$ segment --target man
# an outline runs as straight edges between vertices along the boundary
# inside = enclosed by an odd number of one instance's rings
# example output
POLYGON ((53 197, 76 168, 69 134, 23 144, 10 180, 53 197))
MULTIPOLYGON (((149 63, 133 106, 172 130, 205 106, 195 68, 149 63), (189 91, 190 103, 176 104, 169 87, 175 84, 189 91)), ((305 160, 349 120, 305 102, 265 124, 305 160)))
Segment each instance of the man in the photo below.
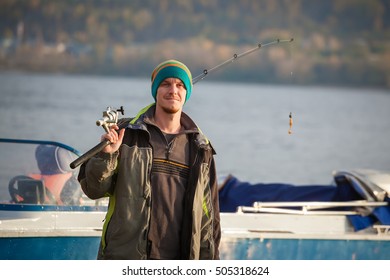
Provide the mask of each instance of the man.
POLYGON ((119 126, 115 126, 101 138, 112 142, 104 150, 81 167, 79 178, 83 190, 88 197, 96 199, 106 196, 110 197, 109 206, 104 224, 98 259, 219 259, 220 225, 215 163, 213 157, 215 153, 209 142, 192 120, 182 110, 185 103, 190 98, 192 90, 192 76, 188 68, 181 62, 174 60, 168 60, 157 66, 151 74, 151 91, 155 102, 139 112, 136 117, 128 121, 128 127, 117 132, 119 126))

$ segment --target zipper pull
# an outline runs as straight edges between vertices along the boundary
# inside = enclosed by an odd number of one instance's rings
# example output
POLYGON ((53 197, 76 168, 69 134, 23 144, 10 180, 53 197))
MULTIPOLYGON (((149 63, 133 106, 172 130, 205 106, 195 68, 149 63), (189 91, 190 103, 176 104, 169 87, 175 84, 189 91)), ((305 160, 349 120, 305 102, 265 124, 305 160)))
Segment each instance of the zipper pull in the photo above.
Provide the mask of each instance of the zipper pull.
POLYGON ((173 145, 175 140, 175 137, 168 145, 168 147, 166 151, 166 160, 169 160, 169 156, 171 153, 173 149, 173 145))

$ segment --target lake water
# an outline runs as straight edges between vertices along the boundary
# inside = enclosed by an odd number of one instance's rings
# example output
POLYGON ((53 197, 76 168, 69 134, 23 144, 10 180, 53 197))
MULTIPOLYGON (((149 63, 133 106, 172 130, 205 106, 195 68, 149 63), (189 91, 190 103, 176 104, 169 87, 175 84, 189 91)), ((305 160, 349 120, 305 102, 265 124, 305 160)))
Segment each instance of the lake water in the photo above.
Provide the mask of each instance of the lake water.
MULTIPOLYGON (((332 178, 332 171, 367 168, 390 171, 390 92, 386 90, 266 85, 237 83, 218 83, 205 80, 196 84, 191 98, 184 109, 196 122, 212 143, 216 151, 217 169, 220 175, 231 173, 244 181, 259 182, 287 182, 295 184, 328 184, 332 178), (293 133, 288 135, 290 111, 293 117, 293 133)), ((103 129, 95 125, 95 121, 100 118, 107 106, 117 107, 124 106, 126 117, 134 116, 138 110, 152 102, 149 79, 101 77, 91 76, 47 75, 15 73, 0 73, 0 137, 57 141, 71 146, 83 153, 98 143, 103 129)))

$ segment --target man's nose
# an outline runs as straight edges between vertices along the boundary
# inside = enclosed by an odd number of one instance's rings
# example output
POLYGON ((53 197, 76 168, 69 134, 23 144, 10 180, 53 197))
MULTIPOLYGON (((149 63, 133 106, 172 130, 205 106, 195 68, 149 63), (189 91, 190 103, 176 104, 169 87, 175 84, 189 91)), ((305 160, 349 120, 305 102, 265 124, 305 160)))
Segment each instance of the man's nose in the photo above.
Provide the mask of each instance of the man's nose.
POLYGON ((173 83, 173 85, 172 83, 169 87, 169 93, 173 94, 177 94, 178 93, 178 89, 177 85, 173 83))

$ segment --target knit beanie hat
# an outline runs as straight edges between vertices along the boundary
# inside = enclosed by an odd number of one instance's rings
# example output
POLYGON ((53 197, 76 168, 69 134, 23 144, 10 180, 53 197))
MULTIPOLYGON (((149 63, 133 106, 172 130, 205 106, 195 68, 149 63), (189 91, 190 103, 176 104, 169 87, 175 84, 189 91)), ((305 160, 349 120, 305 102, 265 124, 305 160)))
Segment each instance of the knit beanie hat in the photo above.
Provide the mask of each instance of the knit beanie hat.
POLYGON ((158 65, 153 71, 151 77, 151 83, 152 81, 151 90, 152 96, 156 101, 157 90, 161 82, 167 78, 178 78, 183 82, 186 89, 186 97, 185 102, 190 98, 192 90, 192 76, 190 71, 187 66, 179 61, 175 60, 167 60, 158 65))

